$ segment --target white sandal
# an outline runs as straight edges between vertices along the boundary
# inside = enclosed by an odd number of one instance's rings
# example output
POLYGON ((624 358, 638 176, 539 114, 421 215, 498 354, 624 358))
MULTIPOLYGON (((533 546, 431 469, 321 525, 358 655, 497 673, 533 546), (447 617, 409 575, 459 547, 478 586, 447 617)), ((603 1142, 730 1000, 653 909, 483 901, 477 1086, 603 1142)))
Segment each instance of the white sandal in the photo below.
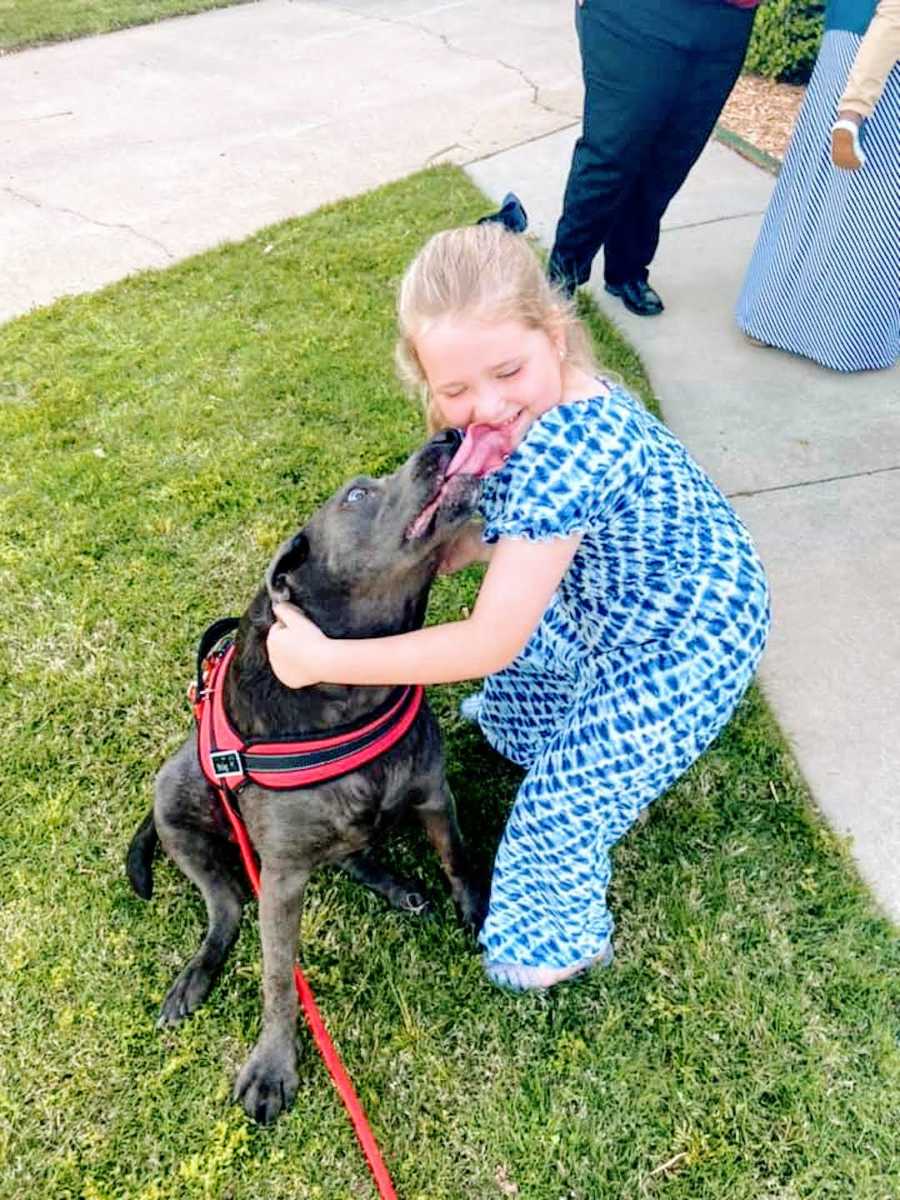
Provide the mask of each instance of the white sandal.
POLYGON ((831 132, 831 158, 835 166, 845 170, 855 170, 865 165, 865 156, 860 144, 859 133, 860 127, 853 121, 846 119, 840 119, 833 124, 831 132))
POLYGON ((597 955, 579 961, 565 968, 531 967, 510 963, 483 961, 483 967, 489 980, 503 990, 518 993, 533 991, 544 991, 558 983, 580 976, 594 967, 607 967, 613 962, 614 952, 611 940, 607 940, 603 948, 597 955))

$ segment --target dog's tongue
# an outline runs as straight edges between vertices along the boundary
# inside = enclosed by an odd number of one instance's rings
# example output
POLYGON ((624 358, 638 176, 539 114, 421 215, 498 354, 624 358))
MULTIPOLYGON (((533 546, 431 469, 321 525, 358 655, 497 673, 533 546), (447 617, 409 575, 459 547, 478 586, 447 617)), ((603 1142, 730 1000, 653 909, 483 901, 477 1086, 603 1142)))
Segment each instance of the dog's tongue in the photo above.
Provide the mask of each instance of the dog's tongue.
POLYGON ((499 469, 511 452, 511 427, 498 428, 483 424, 473 424, 468 427, 462 444, 449 464, 446 474, 447 480, 457 474, 464 474, 482 477, 499 469))
POLYGON ((413 538, 420 536, 427 528, 432 517, 442 501, 447 483, 455 476, 463 474, 480 478, 500 468, 512 450, 510 427, 497 428, 482 424, 469 426, 460 447, 449 464, 437 494, 432 498, 408 529, 407 536, 413 538))

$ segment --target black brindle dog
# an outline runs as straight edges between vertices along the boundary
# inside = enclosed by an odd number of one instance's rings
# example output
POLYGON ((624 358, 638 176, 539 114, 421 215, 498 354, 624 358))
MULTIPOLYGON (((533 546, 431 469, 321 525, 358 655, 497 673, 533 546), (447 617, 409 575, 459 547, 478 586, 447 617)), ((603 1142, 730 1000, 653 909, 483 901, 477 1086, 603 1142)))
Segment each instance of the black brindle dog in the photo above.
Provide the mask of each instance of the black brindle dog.
MULTIPOLYGON (((392 688, 324 685, 295 690, 284 687, 270 671, 265 640, 273 620, 272 599, 290 598, 331 637, 386 636, 420 627, 444 543, 473 515, 480 487, 470 475, 444 479, 461 437, 452 430, 433 438, 390 477, 357 479, 339 490, 276 555, 262 587, 241 619, 223 698, 231 721, 244 737, 287 737, 354 724, 383 705, 392 688)), ((240 792, 240 809, 261 864, 260 921, 263 957, 264 1022, 259 1040, 236 1081, 235 1096, 254 1119, 269 1124, 292 1102, 298 1085, 295 1036, 297 1005, 292 974, 304 888, 314 867, 335 862, 398 907, 419 912, 428 906, 416 883, 394 879, 369 853, 371 842, 411 808, 438 852, 463 920, 476 930, 483 915, 483 893, 467 866, 444 771, 440 733, 424 702, 409 732, 380 758, 343 777, 298 791, 266 791, 251 783, 240 792)), ((237 853, 216 816, 192 734, 157 775, 154 808, 136 832, 128 853, 127 872, 138 895, 149 899, 152 889, 151 859, 157 841, 205 897, 209 926, 200 948, 173 983, 160 1013, 160 1026, 178 1023, 206 999, 236 938, 247 891, 237 853)))

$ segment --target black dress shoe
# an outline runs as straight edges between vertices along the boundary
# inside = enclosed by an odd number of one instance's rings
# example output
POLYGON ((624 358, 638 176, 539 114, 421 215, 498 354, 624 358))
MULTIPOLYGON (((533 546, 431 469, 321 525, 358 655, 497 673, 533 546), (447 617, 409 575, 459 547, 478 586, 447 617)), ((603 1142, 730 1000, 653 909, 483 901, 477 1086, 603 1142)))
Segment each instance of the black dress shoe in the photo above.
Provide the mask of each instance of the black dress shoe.
POLYGON ((657 292, 644 280, 630 280, 619 284, 605 283, 605 290, 612 295, 621 298, 626 308, 637 315, 644 316, 659 315, 664 309, 663 303, 657 292))

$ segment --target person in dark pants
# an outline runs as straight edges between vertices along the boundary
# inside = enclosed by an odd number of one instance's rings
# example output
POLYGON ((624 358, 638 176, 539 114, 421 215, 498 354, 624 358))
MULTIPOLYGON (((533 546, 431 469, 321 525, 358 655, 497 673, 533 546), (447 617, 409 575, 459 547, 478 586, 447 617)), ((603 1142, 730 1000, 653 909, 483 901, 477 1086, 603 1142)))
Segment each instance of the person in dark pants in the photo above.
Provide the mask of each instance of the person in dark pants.
POLYGON ((605 287, 637 315, 655 315, 663 310, 663 302, 648 282, 648 268, 658 246, 661 217, 706 143, 742 65, 753 24, 755 0, 578 0, 576 18, 585 90, 583 128, 574 153, 549 268, 551 279, 568 295, 589 278, 594 257, 603 246, 605 287))

